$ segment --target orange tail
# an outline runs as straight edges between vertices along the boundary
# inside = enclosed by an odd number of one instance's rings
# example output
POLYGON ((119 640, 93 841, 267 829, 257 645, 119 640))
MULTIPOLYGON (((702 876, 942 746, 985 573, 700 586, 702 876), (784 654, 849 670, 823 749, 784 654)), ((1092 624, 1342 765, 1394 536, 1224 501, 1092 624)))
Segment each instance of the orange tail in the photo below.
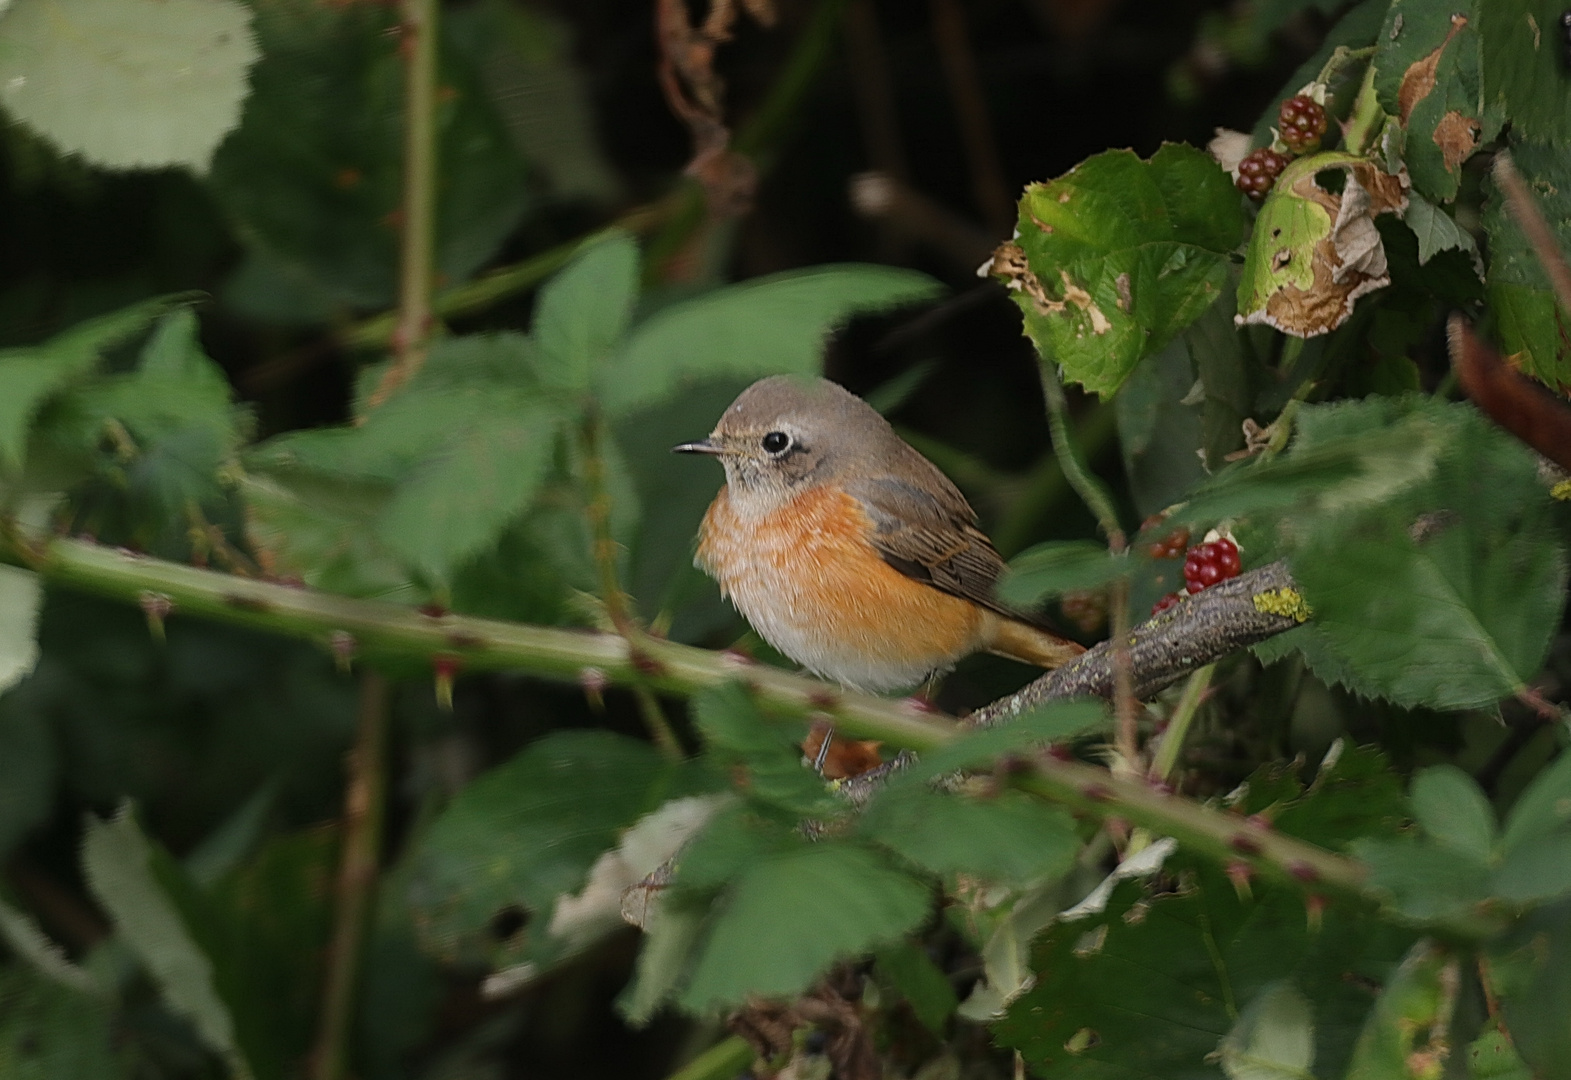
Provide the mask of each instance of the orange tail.
POLYGON ((984 645, 987 651, 1046 669, 1053 669, 1061 666, 1086 651, 1083 646, 1026 623, 998 617, 990 639, 984 645))

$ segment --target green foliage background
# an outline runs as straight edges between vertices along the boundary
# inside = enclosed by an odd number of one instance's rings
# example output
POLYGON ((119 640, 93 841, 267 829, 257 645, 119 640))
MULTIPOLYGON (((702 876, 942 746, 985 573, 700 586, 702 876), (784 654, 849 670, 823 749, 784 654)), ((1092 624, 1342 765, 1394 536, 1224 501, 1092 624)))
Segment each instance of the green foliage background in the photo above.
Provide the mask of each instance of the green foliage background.
MULTIPOLYGON (((1444 317, 1459 310, 1552 394, 1571 386, 1570 318, 1488 174, 1490 156, 1508 149, 1563 247, 1571 251, 1571 43, 1545 0, 1323 0, 1150 6, 983 0, 958 5, 968 42, 915 4, 779 0, 773 29, 744 22, 719 54, 737 143, 762 177, 747 214, 706 215, 685 131, 661 100, 648 3, 475 0, 444 6, 436 104, 435 282, 441 319, 421 370, 387 403, 370 404, 387 365, 402 232, 404 71, 395 8, 357 0, 9 0, 0 17, 0 661, 0 1077, 329 1077, 321 1046, 344 903, 345 765, 376 670, 392 680, 384 820, 340 1046, 358 1078, 737 1076, 750 1067, 719 1026, 737 1008, 819 992, 854 1015, 753 1067, 866 1080, 833 1040, 855 1039, 889 1077, 1380 1079, 1571 1077, 1571 839, 1565 479, 1460 398, 1444 352, 1444 317), (708 462, 670 458, 758 376, 822 371, 863 394, 962 486, 1013 567, 1001 593, 1096 641, 1123 581, 1134 621, 1182 583, 1179 560, 1151 549, 1173 529, 1228 529, 1251 567, 1286 559, 1313 619, 1149 703, 1139 735, 1185 732, 1165 782, 1224 822, 1310 843, 1352 861, 1359 884, 1339 890, 1241 839, 1227 860, 1121 823, 1117 800, 1047 798, 1021 776, 1040 748, 1105 765, 1113 725, 1100 703, 1064 703, 946 743, 855 808, 802 764, 803 715, 776 715, 746 681, 618 685, 569 658, 472 676, 430 651, 375 650, 235 604, 249 628, 184 615, 150 588, 131 606, 74 589, 49 547, 55 537, 400 608, 588 631, 628 618, 667 639, 790 667, 753 636, 690 563, 693 531, 721 479, 708 462), (1330 237, 1330 218, 1287 189, 1253 205, 1203 147, 1219 123, 1269 143, 1279 101, 1317 80, 1332 118, 1325 194, 1350 199, 1358 165, 1405 178, 1405 208, 1366 221, 1390 274, 1329 333, 1300 339, 1234 318, 1280 282, 1265 269, 1330 237), (1042 381, 1068 387, 1067 426, 1133 544, 1111 552, 1048 443, 1042 381), (872 165, 937 207, 857 219, 844 193, 852 172, 872 165), (622 917, 623 891, 658 871, 664 880, 635 934, 622 917), (1013 242, 996 216, 991 163, 1020 214, 1013 242)), ((1013 692, 1032 672, 974 657, 943 682, 937 705, 956 714, 1013 692)))

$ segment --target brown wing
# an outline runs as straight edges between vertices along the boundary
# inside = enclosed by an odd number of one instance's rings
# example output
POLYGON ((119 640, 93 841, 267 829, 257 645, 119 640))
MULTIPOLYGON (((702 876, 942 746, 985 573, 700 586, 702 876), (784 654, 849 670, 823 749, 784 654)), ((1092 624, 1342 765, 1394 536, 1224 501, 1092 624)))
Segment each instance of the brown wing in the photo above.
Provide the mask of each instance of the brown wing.
POLYGON ((880 477, 850 482, 846 488, 868 514, 874 526, 872 543, 886 563, 912 578, 1015 619, 1037 625, 1037 618, 1004 605, 995 596, 996 583, 1006 564, 985 535, 975 526, 975 515, 960 493, 947 483, 936 494, 894 477, 880 477))

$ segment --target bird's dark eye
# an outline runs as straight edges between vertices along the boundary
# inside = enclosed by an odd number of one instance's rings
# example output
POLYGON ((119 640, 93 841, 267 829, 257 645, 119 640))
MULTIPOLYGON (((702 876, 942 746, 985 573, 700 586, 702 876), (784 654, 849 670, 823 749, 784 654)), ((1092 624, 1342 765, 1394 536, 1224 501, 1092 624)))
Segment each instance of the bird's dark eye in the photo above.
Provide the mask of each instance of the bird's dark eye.
POLYGON ((761 444, 763 449, 769 454, 779 454, 788 448, 791 441, 789 436, 779 431, 766 434, 763 438, 761 444))

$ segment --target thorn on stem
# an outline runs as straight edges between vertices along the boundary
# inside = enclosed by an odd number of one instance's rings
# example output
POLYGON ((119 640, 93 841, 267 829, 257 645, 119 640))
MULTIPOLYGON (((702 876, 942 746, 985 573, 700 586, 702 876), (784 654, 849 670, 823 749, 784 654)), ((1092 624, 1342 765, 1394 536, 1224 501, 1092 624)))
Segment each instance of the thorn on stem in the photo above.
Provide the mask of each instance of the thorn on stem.
POLYGON ((453 685, 455 676, 461 668, 461 658, 448 654, 438 654, 432 658, 432 665, 435 678, 435 694, 437 702, 444 712, 452 713, 453 705, 453 685))
POLYGON ((145 589, 139 596, 139 603, 147 621, 150 633, 158 642, 163 643, 166 639, 164 621, 172 612, 174 608, 173 602, 167 595, 145 589))
POLYGON ((610 684, 609 676, 602 670, 595 667, 583 667, 578 675, 580 685, 591 708, 598 714, 604 713, 604 692, 610 684))
POLYGON ((357 652, 358 644, 353 635, 343 630, 334 630, 330 636, 329 645, 334 657, 336 669, 342 674, 350 673, 353 660, 357 652))
POLYGON ((1241 860, 1230 860, 1225 868, 1225 872, 1232 883, 1239 900, 1248 900, 1252 898, 1250 880, 1253 875, 1253 871, 1249 864, 1241 860))

